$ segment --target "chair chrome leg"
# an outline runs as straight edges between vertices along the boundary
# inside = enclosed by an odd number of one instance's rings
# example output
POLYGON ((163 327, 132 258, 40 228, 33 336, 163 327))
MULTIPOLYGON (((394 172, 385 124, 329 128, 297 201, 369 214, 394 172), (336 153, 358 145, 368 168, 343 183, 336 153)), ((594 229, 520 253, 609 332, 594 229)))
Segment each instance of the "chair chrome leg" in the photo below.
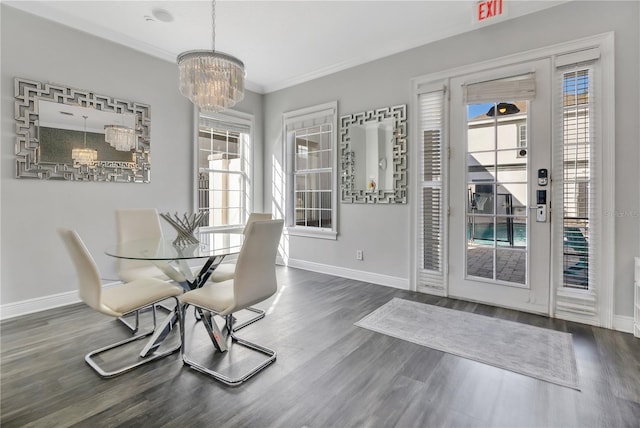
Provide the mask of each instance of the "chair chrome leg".
POLYGON ((277 353, 273 350, 235 336, 233 324, 234 320, 233 315, 229 313, 226 317, 227 328, 233 341, 240 345, 254 350, 267 356, 262 362, 240 376, 233 378, 221 373, 208 368, 199 363, 192 360, 186 355, 186 346, 183 333, 182 340, 182 355, 183 363, 200 372, 210 376, 219 381, 229 386, 237 386, 244 382, 268 366, 275 361, 277 357, 277 353))
POLYGON ((143 334, 131 337, 124 340, 88 353, 85 357, 85 361, 103 378, 110 378, 124 373, 147 363, 160 359, 173 353, 180 349, 181 345, 180 343, 161 353, 153 353, 150 357, 142 359, 136 363, 125 366, 116 370, 108 371, 102 368, 93 358, 101 354, 102 353, 135 341, 143 339, 151 335, 154 332, 148 332, 143 334))
MULTIPOLYGON (((265 317, 265 311, 257 308, 249 307, 244 309, 258 314, 258 315, 235 326, 233 331, 237 331, 261 319, 265 317)), ((202 320, 202 319, 197 309, 198 308, 194 308, 194 315, 197 323, 202 320)))
POLYGON ((252 312, 259 314, 258 315, 233 327, 233 331, 235 332, 265 317, 265 311, 257 308, 252 307, 248 307, 244 309, 252 312))
MULTIPOLYGON (((154 315, 154 325, 151 331, 138 335, 126 339, 90 352, 85 356, 85 360, 102 378, 110 378, 124 373, 145 364, 167 356, 175 352, 181 348, 182 341, 176 345, 160 353, 154 353, 146 358, 142 358, 137 362, 115 370, 109 371, 102 368, 93 358, 96 357, 105 352, 125 345, 129 343, 149 337, 155 332, 156 326, 156 319, 154 315)), ((180 306, 177 298, 173 298, 176 300, 176 311, 179 311, 180 306)), ((182 322, 179 327, 183 327, 182 322)))
POLYGON ((135 317, 135 325, 133 325, 127 321, 125 317, 118 317, 117 320, 119 321, 129 329, 132 333, 132 334, 136 334, 138 332, 139 326, 139 310, 138 310, 133 313, 135 317))
POLYGON ((134 312, 129 315, 135 316, 135 325, 133 325, 127 320, 125 316, 116 318, 124 325, 134 334, 138 333, 139 327, 139 318, 140 312, 145 312, 153 309, 154 324, 155 326, 156 319, 155 321, 156 315, 156 308, 161 309, 169 313, 173 312, 172 309, 162 304, 155 304, 157 305, 150 306, 134 312))

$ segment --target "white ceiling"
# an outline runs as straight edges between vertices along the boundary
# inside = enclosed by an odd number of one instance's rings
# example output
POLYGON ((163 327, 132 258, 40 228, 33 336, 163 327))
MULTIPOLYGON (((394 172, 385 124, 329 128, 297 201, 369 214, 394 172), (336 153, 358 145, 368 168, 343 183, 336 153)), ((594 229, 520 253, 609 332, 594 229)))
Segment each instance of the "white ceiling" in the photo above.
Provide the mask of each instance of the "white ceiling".
MULTIPOLYGON (((260 93, 267 93, 431 42, 478 28, 472 18, 475 1, 274 1, 218 0, 216 4, 216 49, 238 57, 246 64, 247 88, 260 93)), ((5 4, 172 62, 180 52, 196 49, 211 49, 211 1, 170 0, 142 1, 14 1, 5 4), (153 9, 161 9, 170 13, 173 19, 170 23, 154 18, 153 9)), ((507 20, 561 4, 567 1, 526 1, 503 0, 507 20)))

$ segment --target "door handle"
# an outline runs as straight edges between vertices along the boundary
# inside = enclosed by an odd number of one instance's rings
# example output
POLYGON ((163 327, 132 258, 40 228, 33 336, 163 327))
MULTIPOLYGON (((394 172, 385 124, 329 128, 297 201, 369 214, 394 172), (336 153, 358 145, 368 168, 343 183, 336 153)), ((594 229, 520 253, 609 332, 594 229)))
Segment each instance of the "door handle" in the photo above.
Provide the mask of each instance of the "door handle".
POLYGON ((539 205, 529 207, 530 210, 536 210, 536 221, 539 222, 546 222, 547 220, 547 205, 545 204, 537 204, 539 205))

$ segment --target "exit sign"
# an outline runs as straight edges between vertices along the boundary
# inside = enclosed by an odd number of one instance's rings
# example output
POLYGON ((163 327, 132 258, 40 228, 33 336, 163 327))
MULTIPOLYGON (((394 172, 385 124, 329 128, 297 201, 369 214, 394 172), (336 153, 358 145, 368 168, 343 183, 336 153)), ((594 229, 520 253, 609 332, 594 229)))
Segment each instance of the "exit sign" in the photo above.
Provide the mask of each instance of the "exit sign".
POLYGON ((500 20, 496 18, 504 17, 506 14, 505 5, 502 0, 485 0, 476 2, 474 8, 474 22, 479 23, 483 23, 492 22, 500 20))

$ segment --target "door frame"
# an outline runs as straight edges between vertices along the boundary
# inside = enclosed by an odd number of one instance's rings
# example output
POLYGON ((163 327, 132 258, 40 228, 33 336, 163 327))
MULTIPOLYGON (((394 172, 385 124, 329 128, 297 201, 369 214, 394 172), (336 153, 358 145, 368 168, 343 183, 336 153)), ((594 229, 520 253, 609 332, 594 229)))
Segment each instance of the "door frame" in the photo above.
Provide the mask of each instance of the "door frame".
MULTIPOLYGON (((601 76, 600 100, 602 113, 599 133, 601 140, 607 143, 600 154, 600 162, 602 170, 602 184, 601 207, 615 207, 615 96, 614 41, 614 32, 608 32, 567 42, 552 45, 416 77, 412 79, 412 96, 410 104, 411 132, 409 137, 412 142, 409 147, 419 148, 421 143, 419 137, 418 98, 420 87, 444 85, 446 89, 444 103, 444 120, 445 138, 448 138, 449 116, 449 83, 451 78, 539 59, 551 58, 553 73, 556 56, 593 48, 599 48, 601 56, 600 72, 601 76)), ((552 269, 552 279, 549 302, 550 307, 549 316, 613 329, 614 303, 615 219, 606 213, 604 208, 596 213, 599 218, 601 234, 601 265, 598 277, 597 303, 598 313, 593 317, 584 317, 568 313, 556 314, 556 291, 558 287, 553 281, 556 275, 552 269)), ((445 296, 449 296, 448 273, 448 264, 443 265, 444 280, 443 288, 435 291, 418 286, 419 250, 418 209, 420 205, 420 190, 418 179, 419 163, 418 156, 410 156, 410 168, 417 172, 409 175, 410 184, 412 188, 413 200, 410 212, 410 245, 409 282, 410 290, 445 296)), ((445 233, 448 233, 448 208, 444 208, 444 217, 445 233)), ((580 299, 585 293, 581 290, 576 290, 575 299, 580 299)), ((445 153, 451 149, 446 139, 445 144, 445 153)), ((450 251, 445 242, 444 253, 448 255, 450 251)), ((448 207, 448 193, 443 206, 448 207)))

